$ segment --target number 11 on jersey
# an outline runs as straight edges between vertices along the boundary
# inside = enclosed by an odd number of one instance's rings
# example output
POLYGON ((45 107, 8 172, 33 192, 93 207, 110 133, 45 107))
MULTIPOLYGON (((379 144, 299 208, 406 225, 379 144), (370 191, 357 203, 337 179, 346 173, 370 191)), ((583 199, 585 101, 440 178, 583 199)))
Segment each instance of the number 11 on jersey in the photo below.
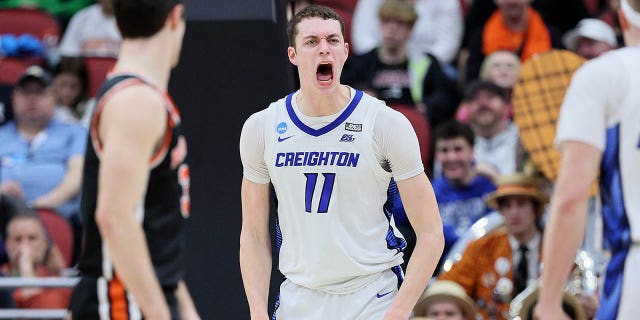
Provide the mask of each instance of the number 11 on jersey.
MULTIPOLYGON (((324 183, 322 187, 322 191, 320 197, 317 213, 327 213, 329 205, 335 179, 335 173, 321 173, 324 178, 324 183)), ((304 173, 306 178, 305 199, 305 208, 306 212, 312 213, 312 202, 318 177, 318 173, 304 173)))

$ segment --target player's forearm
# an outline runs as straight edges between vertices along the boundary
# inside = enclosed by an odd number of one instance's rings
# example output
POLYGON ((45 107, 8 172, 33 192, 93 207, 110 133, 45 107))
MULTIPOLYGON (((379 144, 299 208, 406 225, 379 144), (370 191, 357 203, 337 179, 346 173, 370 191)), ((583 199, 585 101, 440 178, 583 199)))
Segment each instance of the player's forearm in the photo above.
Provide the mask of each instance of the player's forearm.
POLYGON ((179 282, 179 283, 175 293, 178 305, 179 312, 180 314, 180 318, 184 320, 199 320, 200 318, 197 311, 187 287, 183 280, 179 282))
POLYGON ((169 309, 152 265, 143 231, 133 212, 126 214, 118 215, 114 212, 97 211, 96 218, 102 236, 113 262, 115 271, 129 292, 133 295, 145 318, 152 319, 170 319, 169 309))
POLYGON ((432 232, 416 232, 417 239, 415 248, 411 257, 408 263, 404 281, 397 296, 392 305, 390 311, 398 312, 399 315, 408 317, 420 297, 424 291, 429 280, 433 274, 444 247, 444 240, 442 232, 435 230, 432 232))
POLYGON ((271 249, 271 244, 269 236, 258 236, 247 231, 243 230, 241 233, 240 246, 240 263, 242 276, 252 319, 268 319, 268 309, 267 305, 272 262, 271 249))
MULTIPOLYGON (((577 251, 583 239, 586 220, 586 213, 588 209, 587 194, 579 197, 572 197, 566 194, 565 190, 555 189, 559 191, 554 196, 550 217, 546 228, 543 242, 544 246, 543 251, 543 282, 540 300, 541 304, 558 305, 561 303, 561 298, 564 286, 571 269, 574 263, 577 251)), ((561 184, 555 188, 563 187, 561 184)))

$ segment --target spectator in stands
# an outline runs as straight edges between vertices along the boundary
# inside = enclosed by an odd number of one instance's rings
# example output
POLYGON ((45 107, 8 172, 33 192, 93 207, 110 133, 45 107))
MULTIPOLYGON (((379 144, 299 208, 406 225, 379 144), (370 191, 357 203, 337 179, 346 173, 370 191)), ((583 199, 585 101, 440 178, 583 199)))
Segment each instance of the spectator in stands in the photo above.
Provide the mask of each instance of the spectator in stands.
POLYGON ((478 315, 474 301, 467 295, 464 289, 460 285, 453 281, 441 280, 437 280, 429 285, 424 293, 414 308, 414 319, 449 320, 476 320, 478 315))
POLYGON ((66 20, 78 11, 94 2, 91 0, 49 0, 45 1, 29 0, 0 0, 0 9, 5 8, 38 8, 56 17, 61 20, 66 20))
POLYGON ((55 110, 55 100, 50 87, 51 77, 39 66, 32 66, 27 69, 17 82, 13 95, 14 120, 0 127, 0 192, 25 199, 30 206, 54 209, 68 219, 77 217, 79 209, 79 196, 87 133, 85 129, 78 125, 64 124, 53 117, 55 110))
POLYGON ((378 16, 382 26, 379 32, 383 37, 383 44, 363 55, 352 57, 342 77, 342 82, 359 88, 364 87, 372 90, 374 95, 391 106, 399 105, 414 106, 424 113, 431 124, 438 123, 445 119, 452 118, 455 112, 456 95, 455 86, 445 75, 436 57, 430 54, 422 54, 415 56, 409 56, 407 41, 418 15, 411 4, 403 0, 386 0, 380 8, 378 16))
MULTIPOLYGON (((463 34, 463 24, 462 11, 458 0, 419 0, 411 1, 403 0, 414 4, 418 17, 408 43, 409 56, 417 56, 427 53, 431 54, 444 64, 449 64, 455 59, 461 43, 463 34)), ((376 18, 384 0, 359 0, 353 14, 352 41, 353 50, 357 54, 364 54, 377 47, 382 43, 382 36, 379 31, 380 27, 376 18)))
POLYGON ((88 100, 88 75, 86 67, 82 58, 63 58, 55 68, 52 86, 53 93, 55 97, 57 106, 55 113, 55 117, 62 122, 71 123, 78 123, 83 117, 87 108, 88 100))
POLYGON ((287 20, 288 22, 291 18, 293 16, 298 12, 306 7, 307 7, 314 4, 314 0, 293 0, 291 1, 287 1, 286 4, 286 8, 287 20))
POLYGON ((477 79, 482 62, 485 57, 496 51, 504 50, 516 53, 523 62, 535 54, 547 51, 553 48, 562 48, 561 35, 560 31, 546 24, 538 12, 529 6, 532 0, 495 0, 498 8, 482 27, 472 31, 468 45, 469 53, 469 58, 467 62, 467 73, 466 80, 471 81, 477 79))
POLYGON ((440 276, 439 280, 450 280, 459 283, 476 303, 484 319, 510 319, 508 312, 510 303, 513 298, 538 278, 540 270, 541 229, 538 224, 548 199, 547 195, 540 192, 535 182, 530 178, 520 174, 513 174, 500 179, 497 190, 487 198, 487 204, 501 213, 505 219, 505 227, 489 233, 481 238, 469 243, 460 260, 446 273, 440 276))
MULTIPOLYGON (((509 51, 497 51, 486 57, 481 66, 480 73, 480 79, 483 80, 493 82, 503 89, 507 95, 508 102, 507 117, 511 119, 513 112, 513 107, 511 103, 511 95, 513 87, 518 80, 521 64, 518 56, 509 51)), ((468 123, 469 119, 469 106, 468 101, 463 101, 456 112, 456 119, 461 122, 468 123)))
POLYGON ((586 18, 579 22, 576 28, 566 33, 563 38, 564 43, 567 48, 586 59, 592 59, 597 57, 604 53, 617 48, 618 43, 613 28, 603 21, 591 18, 586 18))
POLYGON ((469 86, 465 95, 469 108, 469 124, 476 137, 474 148, 474 154, 478 165, 487 168, 485 172, 495 180, 499 176, 515 172, 523 150, 519 142, 519 129, 507 116, 509 100, 504 89, 490 81, 477 81, 469 86))
MULTIPOLYGON (((60 276, 64 263, 60 255, 57 265, 47 265, 47 261, 53 259, 49 257, 54 251, 51 251, 52 244, 48 239, 44 225, 37 213, 28 213, 24 212, 12 217, 7 226, 6 246, 9 256, 9 263, 3 266, 3 271, 8 276, 26 278, 60 276)), ((70 300, 71 292, 69 288, 25 288, 16 289, 12 294, 17 308, 67 308, 70 300)))
POLYGON ((435 157, 442 169, 442 175, 435 178, 432 182, 443 222, 445 239, 445 247, 441 260, 441 264, 448 252, 462 234, 466 232, 473 223, 490 212, 485 203, 485 197, 495 190, 495 185, 489 178, 480 174, 473 158, 475 137, 472 130, 468 126, 452 120, 437 127, 435 134, 435 157))
POLYGON ((63 57, 110 57, 117 58, 121 39, 113 13, 113 9, 110 0, 97 0, 98 3, 90 6, 80 11, 73 16, 62 39, 59 48, 59 54, 63 57))

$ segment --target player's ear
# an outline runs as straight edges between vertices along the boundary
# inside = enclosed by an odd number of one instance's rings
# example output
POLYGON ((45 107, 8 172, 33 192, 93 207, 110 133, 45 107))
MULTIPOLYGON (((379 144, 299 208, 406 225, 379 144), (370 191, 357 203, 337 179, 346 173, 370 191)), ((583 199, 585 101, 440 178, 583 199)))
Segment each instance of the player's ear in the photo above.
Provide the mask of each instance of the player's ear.
POLYGON ((617 12, 619 20, 620 25, 622 30, 627 31, 629 28, 629 23, 626 18, 622 9, 618 9, 618 12, 617 12))
POLYGON ((184 19, 184 5, 182 4, 176 4, 170 12, 168 17, 171 28, 171 29, 175 29, 184 19))
POLYGON ((345 42, 345 52, 346 56, 348 56, 350 48, 349 45, 350 44, 345 42))
POLYGON ((294 47, 290 46, 289 46, 287 50, 287 54, 289 59, 292 64, 297 65, 296 60, 296 52, 294 47))

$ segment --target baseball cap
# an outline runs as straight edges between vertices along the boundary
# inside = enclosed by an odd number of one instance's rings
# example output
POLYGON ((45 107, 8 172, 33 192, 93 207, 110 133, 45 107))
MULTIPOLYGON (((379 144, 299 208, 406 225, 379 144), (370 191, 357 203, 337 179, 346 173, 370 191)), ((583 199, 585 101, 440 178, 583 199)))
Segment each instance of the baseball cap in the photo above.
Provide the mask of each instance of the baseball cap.
POLYGON ((488 92, 498 96, 505 101, 509 100, 508 99, 507 94, 505 90, 496 84, 490 81, 482 80, 477 80, 469 85, 465 91, 464 96, 464 101, 470 101, 476 99, 476 96, 481 92, 488 92))
POLYGON ((606 43, 616 48, 618 45, 615 33, 611 26, 610 26, 605 22, 601 20, 592 18, 586 18, 581 20, 580 20, 576 27, 565 34, 563 38, 563 41, 566 47, 571 50, 575 50, 578 37, 583 37, 606 43))
POLYGON ((27 81, 31 80, 35 80, 40 82, 43 86, 48 87, 51 83, 52 79, 48 72, 43 69, 42 67, 34 65, 27 68, 23 74, 19 78, 16 84, 17 87, 22 87, 27 81))

